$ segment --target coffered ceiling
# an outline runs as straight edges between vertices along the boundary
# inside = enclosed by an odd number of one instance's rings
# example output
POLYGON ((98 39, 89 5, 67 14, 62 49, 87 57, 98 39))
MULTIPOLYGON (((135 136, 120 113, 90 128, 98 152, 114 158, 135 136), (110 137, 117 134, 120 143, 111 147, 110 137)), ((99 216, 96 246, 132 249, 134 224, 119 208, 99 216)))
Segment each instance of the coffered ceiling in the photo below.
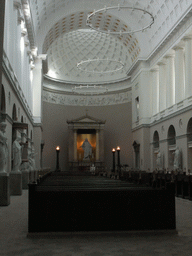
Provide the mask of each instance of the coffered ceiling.
MULTIPOLYGON (((187 14, 191 10, 192 6, 191 0, 21 0, 25 12, 26 7, 29 3, 31 16, 26 19, 27 23, 30 38, 38 48, 38 53, 43 53, 48 55, 48 66, 49 70, 47 75, 55 79, 58 79, 68 83, 103 83, 113 81, 125 80, 129 74, 129 70, 134 66, 138 59, 147 59, 169 35, 177 25, 187 14), (154 23, 151 27, 145 31, 131 34, 120 34, 116 36, 98 31, 91 31, 86 24, 87 15, 102 8, 119 5, 124 7, 128 6, 144 10, 152 14, 154 18, 154 23), (109 73, 101 72, 100 74, 81 71, 77 67, 78 62, 96 58, 103 59, 113 59, 124 63, 123 69, 109 73)), ((96 16, 91 19, 94 27, 103 31, 133 31, 141 28, 150 23, 151 17, 142 11, 123 9, 115 9, 98 12, 96 16)), ((92 68, 93 70, 116 70, 117 63, 110 66, 106 61, 106 64, 98 61, 92 66, 88 66, 84 69, 92 68)))

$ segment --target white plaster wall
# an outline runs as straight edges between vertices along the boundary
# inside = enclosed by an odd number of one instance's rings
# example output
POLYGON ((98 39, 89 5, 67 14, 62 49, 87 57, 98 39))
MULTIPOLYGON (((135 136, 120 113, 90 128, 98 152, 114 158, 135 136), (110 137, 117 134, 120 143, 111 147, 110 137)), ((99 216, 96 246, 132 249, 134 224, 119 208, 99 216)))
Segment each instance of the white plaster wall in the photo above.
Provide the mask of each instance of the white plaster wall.
MULTIPOLYGON (((189 120, 192 116, 192 114, 191 110, 189 110, 174 116, 170 116, 170 117, 165 119, 158 123, 151 126, 150 131, 150 143, 154 142, 153 141, 153 136, 155 131, 159 132, 160 147, 159 145, 160 150, 164 155, 164 168, 168 168, 168 147, 167 143, 168 131, 170 125, 173 125, 175 129, 176 135, 176 144, 182 152, 182 168, 188 170, 188 161, 189 161, 188 157, 188 153, 187 136, 186 138, 187 131, 187 127, 189 120)), ((151 168, 153 168, 152 162, 151 164, 151 168)), ((153 147, 152 143, 150 147, 153 147)), ((152 158, 153 156, 153 152, 151 157, 152 158)))
POLYGON ((136 128, 138 124, 147 124, 149 123, 152 112, 152 89, 151 80, 150 82, 151 75, 149 71, 147 70, 142 70, 135 79, 132 84, 132 107, 133 105, 132 114, 133 117, 132 122, 132 128, 136 128), (136 108, 136 104, 135 100, 138 96, 139 98, 139 109, 136 108), (139 116, 139 118, 136 117, 139 116))
MULTIPOLYGON (((138 144, 140 144, 140 169, 143 170, 148 170, 150 167, 150 158, 149 135, 150 131, 149 128, 145 127, 138 129, 133 131, 133 137, 132 144, 135 140, 137 143, 138 144)), ((136 167, 135 162, 135 153, 133 149, 134 161, 134 165, 133 163, 134 168, 136 167)))
POLYGON ((106 120, 104 132, 104 141, 105 159, 105 163, 108 169, 112 167, 112 153, 111 151, 113 147, 120 146, 121 148, 121 164, 128 164, 132 167, 132 146, 131 123, 132 123, 131 116, 131 103, 122 104, 109 106, 91 107, 80 107, 59 105, 45 102, 43 102, 43 137, 45 144, 43 154, 43 167, 51 167, 52 170, 55 170, 56 164, 56 155, 55 148, 58 144, 61 148, 60 155, 60 166, 62 170, 66 170, 68 168, 67 164, 68 160, 68 125, 66 121, 84 116, 86 112, 86 109, 88 109, 88 115, 102 120, 106 120))
POLYGON ((140 88, 139 92, 140 104, 140 123, 144 124, 149 122, 149 120, 151 116, 152 110, 151 112, 152 106, 151 107, 152 99, 152 93, 150 81, 150 72, 148 71, 142 71, 139 76, 140 82, 140 88))
POLYGON ((4 87, 5 93, 6 113, 9 117, 6 121, 7 126, 6 128, 6 132, 5 134, 8 139, 8 147, 9 155, 8 168, 8 172, 12 171, 11 170, 11 159, 12 139, 12 117, 13 105, 15 104, 16 106, 18 121, 21 122, 21 117, 23 116, 24 123, 28 123, 28 136, 30 136, 32 130, 33 133, 33 124, 32 119, 27 111, 23 106, 17 95, 14 91, 11 85, 5 75, 3 73, 2 78, 2 83, 4 87), (9 92, 10 94, 10 101, 9 98, 9 92), (20 115, 19 113, 20 111, 20 115))
POLYGON ((21 87, 22 96, 27 102, 31 110, 32 110, 32 100, 31 102, 32 96, 31 88, 30 73, 30 68, 29 57, 27 52, 30 50, 29 45, 27 46, 26 47, 25 43, 28 39, 27 40, 27 35, 23 37, 22 38, 21 31, 21 25, 19 21, 18 23, 18 11, 14 6, 14 1, 6 1, 5 10, 5 19, 4 46, 4 50, 8 58, 10 66, 14 72, 15 76, 19 83, 20 89, 21 87), (21 44, 21 38, 23 41, 23 49, 22 51, 21 44))

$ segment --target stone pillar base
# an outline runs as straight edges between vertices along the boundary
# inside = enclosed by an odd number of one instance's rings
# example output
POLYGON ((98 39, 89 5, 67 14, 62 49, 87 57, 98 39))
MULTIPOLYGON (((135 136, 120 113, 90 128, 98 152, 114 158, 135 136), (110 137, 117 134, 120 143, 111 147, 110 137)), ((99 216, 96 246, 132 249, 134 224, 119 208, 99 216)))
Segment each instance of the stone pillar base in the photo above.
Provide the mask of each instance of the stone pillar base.
POLYGON ((0 173, 0 206, 8 206, 10 203, 10 178, 8 173, 0 173))
POLYGON ((10 191, 11 195, 22 195, 22 174, 19 170, 19 173, 18 171, 16 172, 12 171, 11 173, 10 171, 10 191))
POLYGON ((28 170, 24 170, 23 172, 22 170, 22 189, 28 189, 29 179, 29 171, 28 170))
POLYGON ((29 182, 31 183, 36 182, 39 177, 38 176, 38 170, 30 170, 29 173, 29 182))

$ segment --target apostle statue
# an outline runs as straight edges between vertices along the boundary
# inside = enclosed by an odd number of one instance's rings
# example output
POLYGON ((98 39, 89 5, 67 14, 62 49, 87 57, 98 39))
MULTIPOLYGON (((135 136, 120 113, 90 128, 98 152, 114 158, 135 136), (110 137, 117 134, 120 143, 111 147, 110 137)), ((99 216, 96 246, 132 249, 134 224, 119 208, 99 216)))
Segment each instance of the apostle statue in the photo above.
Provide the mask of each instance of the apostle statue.
POLYGON ((8 155, 8 152, 7 139, 4 134, 5 132, 6 127, 6 123, 4 122, 0 122, 0 173, 5 173, 6 171, 8 155))
POLYGON ((174 153, 174 170, 181 169, 181 150, 180 152, 179 147, 177 147, 174 153))
POLYGON ((158 150, 156 161, 156 166, 158 169, 162 167, 162 158, 160 150, 158 150))
POLYGON ((34 156, 35 158, 35 153, 33 152, 31 152, 28 157, 29 163, 29 167, 31 170, 35 170, 36 168, 35 160, 34 156))
POLYGON ((18 136, 13 143, 13 170, 14 172, 18 172, 20 168, 20 166, 22 162, 22 152, 23 146, 21 146, 19 142, 20 142, 21 139, 18 136))
POLYGON ((87 138, 86 138, 81 147, 84 151, 84 156, 83 160, 89 160, 91 155, 92 155, 92 147, 87 138))

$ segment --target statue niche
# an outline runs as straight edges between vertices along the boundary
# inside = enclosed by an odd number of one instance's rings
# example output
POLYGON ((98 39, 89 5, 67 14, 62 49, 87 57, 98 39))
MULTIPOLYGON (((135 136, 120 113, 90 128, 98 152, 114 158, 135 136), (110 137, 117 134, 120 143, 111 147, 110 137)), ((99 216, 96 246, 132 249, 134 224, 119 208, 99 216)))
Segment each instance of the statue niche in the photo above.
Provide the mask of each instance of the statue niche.
POLYGON ((69 157, 69 165, 74 171, 74 167, 81 169, 84 169, 78 166, 87 166, 87 170, 93 164, 96 166, 100 166, 104 164, 104 126, 105 122, 102 121, 89 116, 86 113, 86 115, 77 119, 68 121, 69 143, 68 142, 69 148, 68 147, 69 157))

